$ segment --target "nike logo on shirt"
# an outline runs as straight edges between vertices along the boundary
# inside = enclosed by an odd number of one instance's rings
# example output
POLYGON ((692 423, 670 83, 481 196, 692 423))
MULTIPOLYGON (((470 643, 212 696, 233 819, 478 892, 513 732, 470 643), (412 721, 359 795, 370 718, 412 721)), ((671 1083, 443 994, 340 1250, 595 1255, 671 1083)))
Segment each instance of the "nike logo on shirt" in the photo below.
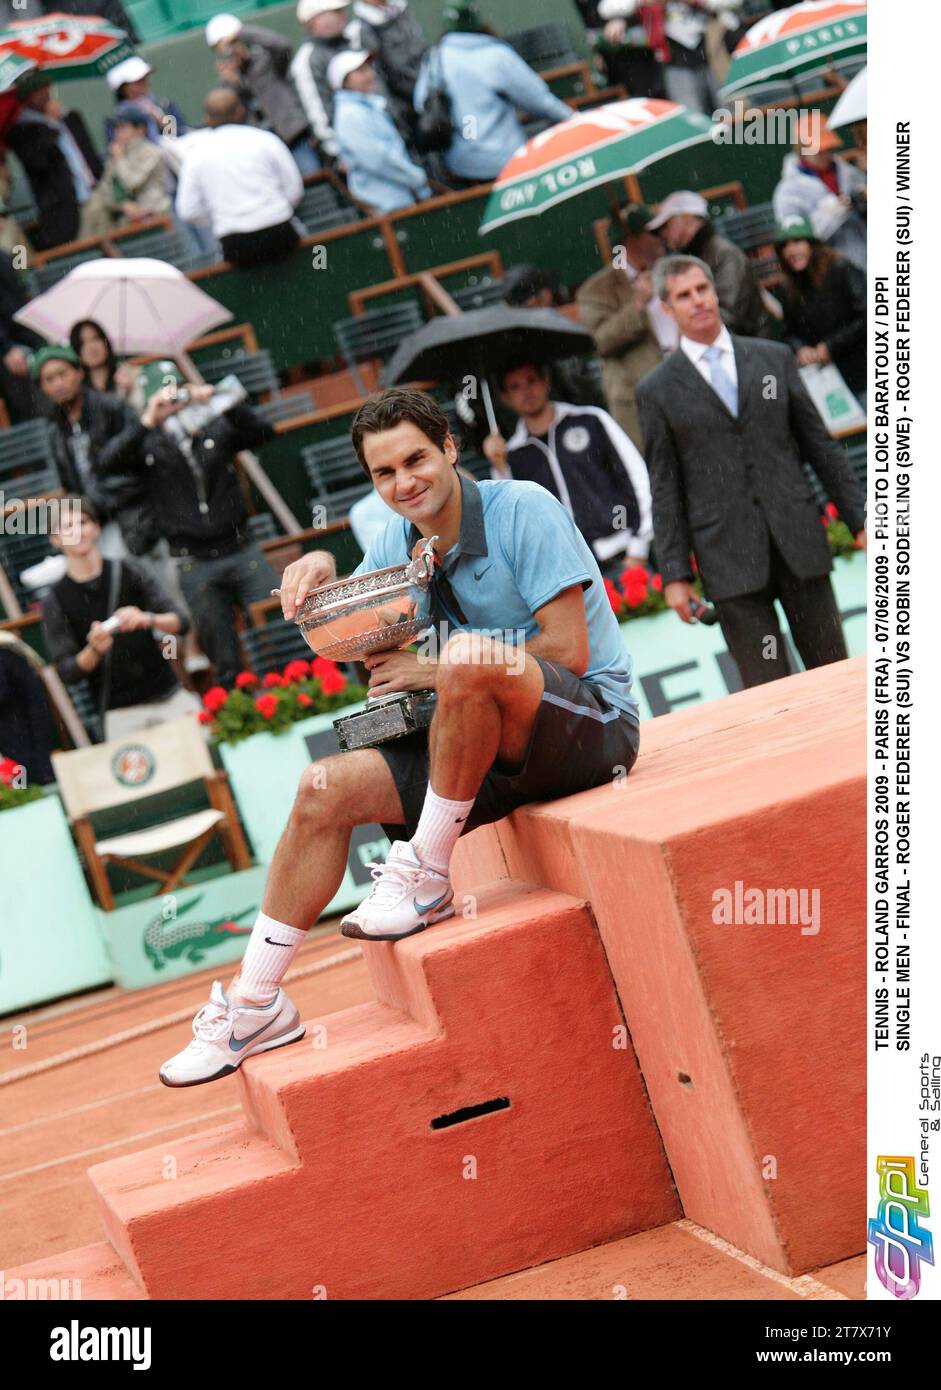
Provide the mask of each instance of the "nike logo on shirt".
POLYGON ((480 572, 474 571, 474 577, 475 581, 479 581, 488 570, 492 568, 492 564, 485 567, 480 572))

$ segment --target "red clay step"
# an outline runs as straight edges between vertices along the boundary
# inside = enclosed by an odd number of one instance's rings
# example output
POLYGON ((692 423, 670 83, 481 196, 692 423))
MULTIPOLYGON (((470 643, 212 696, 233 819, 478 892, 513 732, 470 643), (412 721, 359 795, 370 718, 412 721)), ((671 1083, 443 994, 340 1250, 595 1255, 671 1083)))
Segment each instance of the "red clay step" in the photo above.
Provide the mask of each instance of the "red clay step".
POLYGON ((148 1295, 161 1298, 311 1298, 317 1289, 330 1298, 427 1298, 676 1218, 679 1208, 634 1055, 613 1045, 622 1017, 596 927, 585 905, 554 892, 503 882, 480 895, 477 917, 457 920, 396 944, 365 945, 380 1001, 313 1021, 303 1042, 248 1061, 238 1075, 247 1120, 91 1168, 109 1236, 148 1295), (433 1129, 433 1120, 504 1097, 510 1106, 452 1125, 433 1129))
POLYGON ((865 662, 861 659, 834 664, 644 724, 638 766, 624 782, 521 812, 480 832, 473 859, 580 897, 591 901, 687 1216, 779 1271, 795 1274, 837 1261, 865 1247, 865 662), (714 893, 739 881, 746 887, 820 890, 821 929, 815 936, 796 926, 720 925, 713 922, 714 893))

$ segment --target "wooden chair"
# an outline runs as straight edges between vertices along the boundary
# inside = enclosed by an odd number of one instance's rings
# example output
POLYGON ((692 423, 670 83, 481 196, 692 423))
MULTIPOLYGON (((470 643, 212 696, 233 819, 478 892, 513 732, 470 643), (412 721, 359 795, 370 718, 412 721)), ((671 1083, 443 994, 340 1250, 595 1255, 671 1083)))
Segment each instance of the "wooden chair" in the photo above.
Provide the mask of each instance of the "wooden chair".
POLYGON ((168 893, 188 884, 185 877, 214 836, 219 834, 233 871, 250 867, 251 860, 225 774, 215 769, 196 718, 189 716, 136 732, 127 738, 51 756, 60 793, 99 903, 107 911, 114 911, 115 903, 107 869, 112 862, 157 882, 154 893, 168 893), (142 829, 97 840, 90 818, 94 813, 134 804, 201 779, 210 804, 209 808, 142 829), (169 870, 161 870, 142 859, 177 849, 180 855, 169 870))

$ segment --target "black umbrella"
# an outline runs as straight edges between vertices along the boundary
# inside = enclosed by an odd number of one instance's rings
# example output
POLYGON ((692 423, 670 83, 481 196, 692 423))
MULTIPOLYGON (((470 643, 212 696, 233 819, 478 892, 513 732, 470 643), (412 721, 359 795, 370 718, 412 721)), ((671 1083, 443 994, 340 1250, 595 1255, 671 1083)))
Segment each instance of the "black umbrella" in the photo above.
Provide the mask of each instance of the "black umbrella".
POLYGON ((468 373, 483 373, 522 355, 535 362, 546 363, 562 357, 594 351, 592 335, 579 324, 550 308, 530 309, 496 305, 462 313, 436 317, 400 344, 383 373, 383 384, 392 385, 405 380, 434 380, 459 378, 468 373))
MULTIPOLYGON (((568 356, 595 351, 591 334, 579 324, 550 308, 530 309, 496 305, 489 307, 435 318, 401 343, 383 371, 383 384, 390 385, 409 380, 440 380, 459 379, 468 374, 484 377, 502 364, 523 357, 535 363, 543 364, 568 356)), ((484 381, 485 404, 490 407, 489 392, 484 381)))

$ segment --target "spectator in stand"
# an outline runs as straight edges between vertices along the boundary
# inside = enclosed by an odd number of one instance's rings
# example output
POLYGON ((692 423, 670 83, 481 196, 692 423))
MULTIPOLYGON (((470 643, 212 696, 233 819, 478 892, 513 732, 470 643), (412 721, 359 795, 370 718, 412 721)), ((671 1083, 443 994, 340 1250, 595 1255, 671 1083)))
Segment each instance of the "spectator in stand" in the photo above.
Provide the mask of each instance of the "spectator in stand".
POLYGON ((290 74, 318 145, 328 158, 335 161, 340 157, 339 146, 333 124, 334 93, 329 84, 327 73, 330 62, 343 51, 362 48, 359 38, 359 27, 350 21, 349 0, 299 0, 296 10, 297 21, 306 30, 308 38, 298 49, 291 63, 290 74))
POLYGON ((230 88, 216 88, 205 99, 205 117, 212 134, 188 147, 183 158, 175 207, 181 220, 199 224, 209 222, 227 260, 238 266, 250 266, 279 259, 293 251, 303 230, 293 213, 304 191, 300 171, 283 142, 275 134, 247 125, 245 109, 236 91, 230 88))
POLYGON ((102 236, 117 227, 170 213, 172 205, 166 168, 159 146, 148 138, 149 115, 144 109, 126 101, 117 106, 114 117, 114 135, 102 175, 83 211, 81 230, 82 236, 102 236))
POLYGON ((822 120, 818 140, 811 136, 784 158, 781 179, 773 194, 774 214, 779 224, 785 225, 790 218, 798 217, 810 222, 818 239, 840 252, 862 270, 866 270, 867 229, 866 224, 866 177, 848 161, 834 154, 841 146, 839 139, 822 120))
MULTIPOLYGON (((244 403, 209 418, 191 434, 175 417, 188 402, 179 399, 176 385, 168 385, 152 395, 119 464, 129 466, 146 489, 150 504, 168 541, 182 592, 193 618, 200 645, 213 663, 218 683, 230 686, 241 668, 240 648, 233 622, 234 606, 248 617, 251 604, 268 598, 278 581, 263 552, 247 533, 247 510, 237 470, 236 455, 274 438, 273 428, 244 403)), ((204 405, 212 402, 213 386, 190 386, 190 401, 204 405)))
POLYGON ((769 337, 771 332, 770 319, 763 302, 761 290, 749 259, 741 249, 717 233, 709 217, 708 205, 701 195, 688 191, 678 191, 669 195, 659 206, 656 215, 646 226, 650 232, 659 231, 671 252, 679 252, 699 258, 709 266, 717 289, 722 317, 731 332, 750 337, 769 337))
POLYGON ((102 551, 109 559, 131 553, 140 556, 147 554, 159 540, 156 522, 141 493, 140 485, 126 469, 141 425, 133 410, 117 395, 99 392, 86 383, 81 360, 69 345, 49 345, 38 350, 31 358, 30 371, 46 401, 53 428, 53 453, 62 484, 68 491, 88 496, 102 527, 102 551))
POLYGON ((586 26, 588 39, 602 65, 609 85, 622 86, 630 97, 665 97, 663 65, 669 58, 669 49, 664 30, 664 14, 662 3, 635 3, 633 10, 614 18, 604 18, 601 13, 601 0, 575 0, 586 26))
MULTIPOLYGON (((148 116, 147 137, 153 142, 158 142, 161 136, 177 137, 185 134, 189 126, 180 108, 169 99, 158 100, 151 93, 150 80, 153 69, 142 57, 135 55, 116 65, 106 73, 106 80, 119 105, 128 102, 143 110, 148 116)), ((105 121, 105 143, 110 147, 114 136, 115 119, 113 115, 105 121)))
MULTIPOLYGON (((639 28, 646 37, 651 54, 662 66, 662 75, 666 97, 692 110, 711 114, 717 106, 716 88, 706 49, 706 32, 716 15, 729 16, 728 23, 733 23, 744 0, 672 0, 667 4, 646 4, 641 0, 599 0, 597 11, 599 18, 605 22, 604 37, 607 44, 630 44, 632 34, 639 28)), ((657 93, 635 91, 628 83, 629 95, 653 95, 657 93)), ((628 68, 619 80, 629 79, 628 68)), ((648 69, 646 81, 652 81, 652 72, 648 69)), ((642 52, 641 39, 638 35, 636 40, 642 52)))
POLYGON ((520 416, 518 426, 506 445, 506 469, 493 469, 493 477, 510 475, 516 480, 540 483, 561 501, 594 553, 603 575, 613 578, 622 571, 627 558, 646 559, 652 535, 650 486, 643 457, 607 411, 592 406, 577 406, 552 400, 548 369, 529 362, 507 364, 499 373, 502 398, 520 416))
POLYGON ((867 380, 866 334, 867 290, 865 273, 844 256, 819 241, 810 223, 796 219, 778 230, 775 241, 784 279, 775 291, 782 307, 785 339, 796 353, 799 366, 834 364, 865 411, 867 380))
POLYGON ((373 212, 382 213, 406 207, 433 195, 425 170, 411 160, 402 137, 388 112, 386 99, 376 92, 376 74, 371 55, 364 51, 347 50, 335 55, 328 68, 328 80, 335 94, 333 121, 340 152, 345 165, 350 193, 368 206, 373 212))
POLYGON ((644 445, 635 396, 636 384, 659 363, 664 353, 676 348, 680 336, 674 320, 668 315, 653 291, 652 270, 663 249, 659 238, 649 229, 654 215, 648 207, 637 205, 626 208, 622 215, 623 232, 620 244, 614 247, 612 264, 588 278, 575 295, 582 323, 592 333, 602 362, 605 396, 615 420, 639 450, 644 445))
POLYGON ((78 238, 82 211, 102 173, 102 163, 79 112, 66 111, 53 95, 50 79, 39 70, 28 74, 15 89, 23 98, 23 104, 5 134, 6 143, 19 160, 29 181, 38 213, 38 222, 29 232, 31 242, 38 252, 52 248, 78 238))
POLYGON ((69 335, 70 346, 77 355, 85 372, 85 379, 89 386, 98 392, 115 394, 128 401, 138 380, 139 369, 119 360, 105 331, 99 323, 91 319, 79 321, 73 325, 69 335))
POLYGON ((414 110, 421 112, 431 90, 441 85, 450 99, 453 136, 443 160, 451 175, 470 184, 495 178, 526 138, 517 113, 518 109, 557 124, 573 113, 509 45, 500 41, 483 21, 473 0, 451 0, 444 10, 445 34, 423 61, 414 94, 414 110))
POLYGON ((406 0, 354 0, 353 9, 356 43, 354 47, 364 48, 375 54, 377 75, 389 100, 390 113, 403 134, 408 134, 414 122, 413 93, 427 45, 420 24, 410 11, 406 0))
POLYGON ((5 759, 10 759, 25 769, 27 785, 46 784, 55 780, 50 758, 50 751, 53 745, 53 727, 46 692, 39 674, 44 664, 38 654, 12 632, 0 631, 0 764, 5 759))
POLYGON ((66 557, 66 573, 45 595, 42 612, 44 637, 49 657, 66 683, 75 684, 87 678, 103 721, 106 742, 201 709, 198 697, 180 685, 160 637, 185 635, 189 626, 187 618, 178 611, 142 564, 129 559, 106 559, 98 546, 100 528, 94 506, 84 497, 71 499, 80 509, 79 525, 67 524, 49 534, 53 545, 66 557), (107 631, 102 624, 111 616, 121 620, 116 632, 107 631))
POLYGON ((12 424, 36 417, 42 411, 42 402, 30 378, 29 361, 31 352, 44 345, 44 340, 31 330, 16 322, 13 316, 27 302, 28 296, 24 288, 22 273, 16 269, 13 259, 7 251, 0 249, 0 394, 5 400, 12 424))
POLYGON ((808 669, 847 657, 842 625, 829 577, 833 565, 829 544, 802 466, 806 460, 815 470, 861 549, 865 547, 865 497, 839 443, 832 440, 801 381, 793 355, 787 345, 732 335, 721 319, 717 292, 708 265, 693 256, 668 256, 655 266, 655 287, 680 328, 680 346, 637 387, 652 492, 655 544, 667 602, 684 622, 692 622, 693 555, 708 598, 714 603, 725 641, 746 687, 788 675, 788 664, 774 603, 781 601, 796 647, 808 669), (777 384, 772 396, 766 390, 769 379, 777 384))
POLYGON ((246 25, 234 15, 221 14, 213 17, 206 26, 206 41, 217 57, 217 72, 221 81, 231 85, 237 92, 248 114, 249 122, 274 132, 290 150, 302 175, 318 172, 322 165, 311 142, 311 127, 289 73, 292 57, 292 46, 284 37, 272 30, 253 25, 246 25))

